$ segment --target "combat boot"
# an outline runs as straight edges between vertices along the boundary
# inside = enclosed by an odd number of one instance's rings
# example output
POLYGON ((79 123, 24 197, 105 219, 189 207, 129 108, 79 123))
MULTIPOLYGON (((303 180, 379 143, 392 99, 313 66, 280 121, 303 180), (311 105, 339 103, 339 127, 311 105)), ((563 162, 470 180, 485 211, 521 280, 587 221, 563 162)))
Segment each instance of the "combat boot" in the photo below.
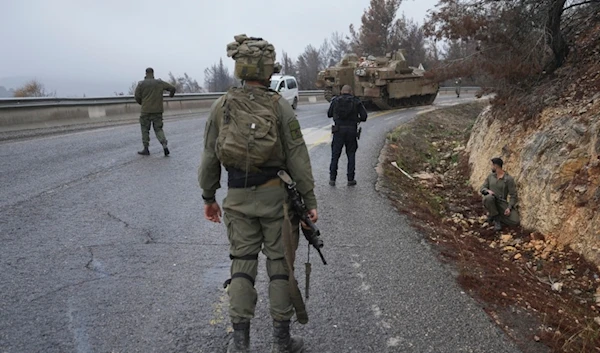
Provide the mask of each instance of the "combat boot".
POLYGON ((273 320, 273 340, 271 353, 300 353, 304 352, 304 348, 303 339, 299 337, 291 337, 290 332, 290 321, 281 321, 273 320))
POLYGON ((170 152, 167 146, 167 142, 166 141, 161 145, 163 145, 164 155, 165 157, 169 155, 170 153, 170 152))
POLYGON ((250 323, 248 322, 243 323, 233 324, 234 331, 233 336, 229 344, 228 348, 227 353, 248 353, 249 347, 250 323))
POLYGON ((497 231, 501 231, 502 229, 502 224, 500 220, 500 215, 498 215, 494 217, 494 230, 497 231))
POLYGON ((149 146, 144 146, 144 149, 141 151, 136 152, 141 155, 150 155, 150 153, 148 147, 149 146))

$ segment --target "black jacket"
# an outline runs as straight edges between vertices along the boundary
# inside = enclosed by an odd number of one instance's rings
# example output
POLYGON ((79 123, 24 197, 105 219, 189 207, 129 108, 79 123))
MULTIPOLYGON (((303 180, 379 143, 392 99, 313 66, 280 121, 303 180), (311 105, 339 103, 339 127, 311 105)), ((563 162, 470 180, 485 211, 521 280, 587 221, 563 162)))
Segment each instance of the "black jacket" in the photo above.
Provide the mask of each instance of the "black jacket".
MULTIPOLYGON (((332 100, 327 114, 329 118, 334 118, 335 125, 344 126, 356 126, 359 122, 363 122, 367 120, 367 112, 363 104, 358 97, 354 97, 355 103, 355 108, 352 114, 353 119, 336 119, 333 117, 337 116, 335 112, 339 96, 337 96, 332 100)), ((344 96, 348 96, 350 94, 344 94, 344 96)))

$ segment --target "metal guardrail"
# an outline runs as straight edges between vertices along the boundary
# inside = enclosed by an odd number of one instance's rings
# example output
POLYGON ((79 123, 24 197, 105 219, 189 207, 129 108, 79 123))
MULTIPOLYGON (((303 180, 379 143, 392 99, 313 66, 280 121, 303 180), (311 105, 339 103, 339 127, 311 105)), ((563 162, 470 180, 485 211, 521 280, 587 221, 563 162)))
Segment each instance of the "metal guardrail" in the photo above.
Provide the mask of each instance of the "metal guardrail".
MULTIPOLYGON (((95 97, 85 98, 67 98, 45 97, 2 98, 0 98, 0 109, 7 108, 30 108, 35 107, 39 108, 46 107, 73 106, 98 105, 108 105, 113 104, 136 103, 134 97, 130 95, 124 96, 95 97)), ((214 93, 206 93, 178 94, 171 99, 167 94, 164 101, 176 101, 205 100, 216 100, 226 92, 216 92, 214 93)), ((305 91, 299 91, 299 96, 303 97, 310 96, 315 96, 323 95, 324 90, 309 90, 305 91)), ((474 91, 480 89, 480 87, 461 87, 462 92, 474 91)), ((454 92, 455 87, 440 87, 440 92, 454 92)))
MULTIPOLYGON (((79 98, 34 97, 10 98, 0 98, 0 109, 5 108, 21 108, 65 106, 105 105, 131 103, 136 103, 134 96, 130 95, 123 96, 101 97, 79 98)), ((215 92, 213 93, 205 93, 177 94, 172 98, 167 95, 164 96, 166 101, 188 101, 215 100, 222 96, 226 92, 215 92)), ((306 96, 323 95, 323 90, 299 91, 299 96, 303 97, 306 96)))

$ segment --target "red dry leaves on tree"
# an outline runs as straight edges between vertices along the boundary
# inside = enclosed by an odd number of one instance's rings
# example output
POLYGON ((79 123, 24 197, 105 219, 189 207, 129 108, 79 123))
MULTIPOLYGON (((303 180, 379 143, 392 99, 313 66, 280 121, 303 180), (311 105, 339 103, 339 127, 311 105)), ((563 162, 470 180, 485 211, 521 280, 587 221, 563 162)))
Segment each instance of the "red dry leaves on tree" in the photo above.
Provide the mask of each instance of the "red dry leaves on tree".
POLYGON ((541 79, 552 72, 563 64, 569 52, 569 48, 564 34, 568 20, 579 8, 583 10, 584 6, 594 7, 599 1, 535 0, 440 0, 436 8, 431 14, 424 26, 426 34, 438 40, 446 39, 467 43, 477 49, 465 57, 448 61, 435 71, 436 80, 442 81, 454 77, 474 75, 484 79, 486 84, 501 98, 509 98, 529 90, 541 79))
POLYGON ((55 96, 55 92, 46 92, 44 85, 40 82, 34 79, 26 83, 21 87, 14 91, 14 97, 46 97, 55 96))

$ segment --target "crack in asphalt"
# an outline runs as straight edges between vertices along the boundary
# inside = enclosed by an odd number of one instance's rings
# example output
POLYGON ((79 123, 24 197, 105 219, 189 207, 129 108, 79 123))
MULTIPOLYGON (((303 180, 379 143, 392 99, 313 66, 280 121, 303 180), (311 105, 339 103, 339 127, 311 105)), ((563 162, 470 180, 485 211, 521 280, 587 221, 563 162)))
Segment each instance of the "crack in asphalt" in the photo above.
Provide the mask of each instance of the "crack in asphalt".
POLYGON ((119 217, 113 214, 109 211, 108 210, 107 214, 109 217, 119 222, 124 224, 126 228, 127 227, 130 227, 129 223, 125 221, 119 217))
POLYGON ((143 232, 146 239, 143 244, 155 244, 159 243, 153 238, 151 230, 140 228, 135 227, 131 226, 128 222, 117 216, 108 211, 107 214, 110 218, 118 222, 124 224, 125 228, 129 228, 143 232))
MULTIPOLYGON (((94 255, 93 248, 88 246, 88 250, 90 254, 90 258, 86 265, 85 264, 85 268, 89 270, 100 274, 106 277, 111 277, 119 273, 111 273, 105 270, 103 265, 100 261, 96 260, 94 255)), ((125 272, 120 272, 123 273, 125 272)))
POLYGON ((28 202, 35 199, 43 196, 52 194, 57 191, 67 189, 92 179, 98 176, 105 174, 107 175, 116 170, 126 167, 131 164, 142 161, 138 159, 133 159, 116 165, 92 172, 72 180, 41 191, 26 198, 22 200, 10 204, 0 205, 0 212, 19 206, 28 202))
POLYGON ((99 281, 107 279, 144 279, 147 277, 139 276, 124 276, 120 277, 118 276, 127 272, 120 272, 118 273, 114 273, 109 276, 105 276, 81 281, 65 285, 58 288, 35 297, 29 300, 30 303, 37 301, 43 298, 57 293, 67 289, 80 286, 85 284, 99 281))
POLYGON ((148 244, 156 244, 156 242, 154 238, 153 238, 150 230, 146 230, 145 232, 145 236, 147 237, 146 241, 143 243, 148 244))

